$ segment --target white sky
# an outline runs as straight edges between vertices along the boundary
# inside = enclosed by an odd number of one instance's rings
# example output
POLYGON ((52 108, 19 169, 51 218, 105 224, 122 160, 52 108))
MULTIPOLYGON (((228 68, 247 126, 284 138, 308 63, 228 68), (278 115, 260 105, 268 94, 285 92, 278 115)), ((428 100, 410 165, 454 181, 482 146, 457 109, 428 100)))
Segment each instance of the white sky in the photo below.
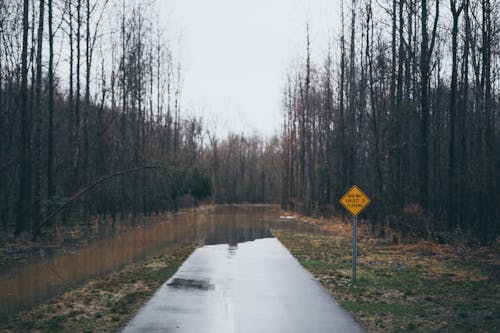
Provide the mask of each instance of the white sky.
POLYGON ((329 37, 338 38, 340 22, 340 0, 160 0, 160 15, 181 39, 180 57, 183 68, 184 81, 182 101, 184 110, 193 115, 202 116, 211 130, 216 129, 220 136, 232 132, 270 136, 279 131, 281 120, 281 97, 287 71, 293 60, 305 54, 306 21, 311 21, 311 39, 312 47, 318 55, 326 50, 329 37))

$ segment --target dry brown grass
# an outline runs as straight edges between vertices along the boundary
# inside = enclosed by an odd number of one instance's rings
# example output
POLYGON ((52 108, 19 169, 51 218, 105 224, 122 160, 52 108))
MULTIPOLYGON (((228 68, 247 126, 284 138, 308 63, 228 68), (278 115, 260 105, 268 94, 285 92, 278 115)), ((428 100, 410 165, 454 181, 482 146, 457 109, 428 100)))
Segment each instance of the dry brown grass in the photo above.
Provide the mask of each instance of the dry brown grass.
POLYGON ((305 268, 309 270, 341 304, 349 312, 371 332, 500 332, 500 265, 499 246, 482 247, 478 243, 460 239, 448 244, 440 244, 426 238, 422 239, 409 232, 404 236, 387 224, 381 238, 375 236, 368 225, 363 222, 359 223, 358 264, 358 281, 354 286, 351 282, 352 238, 352 221, 343 218, 325 219, 318 218, 314 223, 321 226, 319 233, 304 234, 275 230, 275 234, 305 268))
POLYGON ((89 281, 82 286, 66 292, 60 296, 52 298, 45 303, 30 310, 24 311, 0 324, 0 332, 10 333, 17 332, 114 332, 119 330, 157 289, 164 282, 174 273, 180 265, 194 249, 194 246, 179 246, 166 250, 166 254, 140 262, 131 264, 121 270, 100 278, 89 281))

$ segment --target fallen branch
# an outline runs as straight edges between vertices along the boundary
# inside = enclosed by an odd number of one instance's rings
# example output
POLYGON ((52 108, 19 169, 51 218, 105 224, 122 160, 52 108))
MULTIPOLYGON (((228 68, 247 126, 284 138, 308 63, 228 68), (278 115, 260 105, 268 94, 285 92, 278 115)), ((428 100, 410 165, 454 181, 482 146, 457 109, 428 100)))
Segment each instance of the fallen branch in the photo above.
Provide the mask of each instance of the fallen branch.
POLYGON ((32 240, 35 241, 38 237, 43 227, 48 224, 51 219, 57 215, 84 194, 91 190, 98 185, 112 178, 140 171, 154 169, 159 169, 170 170, 172 169, 167 167, 161 166, 145 166, 141 167, 125 170, 120 171, 113 174, 107 175, 100 178, 93 183, 79 190, 58 208, 51 213, 38 227, 33 234, 32 240))

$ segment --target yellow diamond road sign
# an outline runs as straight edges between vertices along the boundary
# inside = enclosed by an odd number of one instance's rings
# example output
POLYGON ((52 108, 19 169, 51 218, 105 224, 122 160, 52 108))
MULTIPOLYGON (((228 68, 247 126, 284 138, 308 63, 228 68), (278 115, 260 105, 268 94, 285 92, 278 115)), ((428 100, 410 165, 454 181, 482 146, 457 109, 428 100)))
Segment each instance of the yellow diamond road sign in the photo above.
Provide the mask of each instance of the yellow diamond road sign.
POLYGON ((354 185, 340 200, 340 202, 353 216, 357 216, 371 201, 370 199, 358 186, 354 185))

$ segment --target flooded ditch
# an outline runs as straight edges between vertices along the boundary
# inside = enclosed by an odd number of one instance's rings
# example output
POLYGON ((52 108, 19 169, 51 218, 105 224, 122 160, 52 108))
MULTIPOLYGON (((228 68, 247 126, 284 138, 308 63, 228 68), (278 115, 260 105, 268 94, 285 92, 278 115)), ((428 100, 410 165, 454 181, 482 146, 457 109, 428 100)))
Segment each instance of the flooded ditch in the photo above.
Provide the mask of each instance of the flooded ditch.
MULTIPOLYGON (((90 278, 118 270, 125 265, 144 258, 161 254, 171 246, 186 243, 194 243, 202 245, 228 244, 236 249, 238 243, 264 238, 272 238, 270 228, 287 229, 304 232, 313 230, 314 226, 280 218, 279 206, 259 205, 228 205, 208 208, 169 216, 165 221, 149 223, 91 242, 88 246, 69 249, 33 262, 11 267, 0 272, 0 318, 14 313, 19 310, 40 302, 62 291, 77 285, 90 278)), ((180 281, 181 284, 190 282, 180 281)))

